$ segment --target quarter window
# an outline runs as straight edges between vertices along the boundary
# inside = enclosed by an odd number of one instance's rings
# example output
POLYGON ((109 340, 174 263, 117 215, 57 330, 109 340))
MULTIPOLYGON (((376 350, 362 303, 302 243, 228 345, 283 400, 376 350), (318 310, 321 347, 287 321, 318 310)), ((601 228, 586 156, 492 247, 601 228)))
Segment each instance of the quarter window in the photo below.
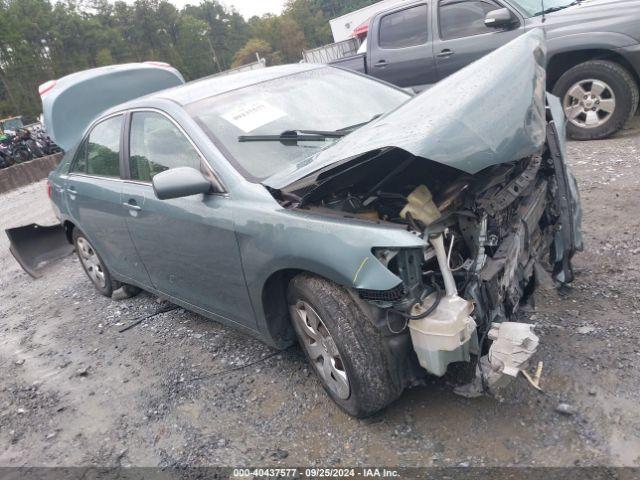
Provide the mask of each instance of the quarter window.
POLYGON ((484 24, 485 17, 488 12, 501 8, 501 6, 491 0, 440 0, 439 5, 439 12, 440 34, 442 39, 452 39, 477 35, 496 31, 495 29, 488 27, 484 24))
POLYGON ((201 160, 199 154, 180 130, 169 120, 163 115, 153 112, 134 112, 132 116, 130 135, 130 151, 129 162, 131 179, 142 181, 150 181, 156 174, 169 169, 179 167, 190 167, 201 170, 201 160))
POLYGON ((71 172, 86 173, 91 175, 120 178, 119 158, 121 129, 122 125, 122 115, 118 115, 103 121, 95 126, 87 138, 79 148, 73 167, 71 172))
POLYGON ((427 31, 427 5, 419 5, 405 10, 392 13, 383 17, 380 22, 379 44, 381 48, 393 49, 420 45, 426 43, 428 38, 427 31))

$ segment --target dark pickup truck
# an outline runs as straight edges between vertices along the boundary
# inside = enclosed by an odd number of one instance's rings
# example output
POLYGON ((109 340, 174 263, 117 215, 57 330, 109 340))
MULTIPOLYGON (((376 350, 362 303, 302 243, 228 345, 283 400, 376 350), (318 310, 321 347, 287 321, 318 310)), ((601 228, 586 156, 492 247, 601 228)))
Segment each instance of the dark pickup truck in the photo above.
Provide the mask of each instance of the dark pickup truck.
POLYGON ((604 138, 619 130, 636 112, 639 101, 640 63, 640 0, 421 0, 402 3, 371 17, 365 53, 337 60, 332 65, 362 72, 397 85, 420 90, 448 76, 532 28, 542 28, 546 31, 548 49, 547 88, 560 98, 568 120, 567 131, 571 137, 584 140, 604 138))

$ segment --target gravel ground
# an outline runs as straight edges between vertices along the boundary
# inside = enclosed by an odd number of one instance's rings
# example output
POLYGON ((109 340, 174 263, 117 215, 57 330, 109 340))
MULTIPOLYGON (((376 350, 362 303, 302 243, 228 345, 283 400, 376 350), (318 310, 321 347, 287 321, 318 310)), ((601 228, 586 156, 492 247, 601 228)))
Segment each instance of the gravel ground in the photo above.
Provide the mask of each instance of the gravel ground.
MULTIPOLYGON (((0 236, 0 431, 0 466, 97 466, 299 465, 502 466, 640 465, 640 349, 639 345, 640 289, 640 121, 613 140, 575 143, 569 145, 570 162, 579 180, 583 201, 586 251, 575 258, 576 282, 561 292, 541 292, 537 298, 537 310, 523 315, 536 324, 542 342, 537 355, 545 364, 542 380, 544 394, 536 391, 520 378, 500 398, 463 399, 454 395, 447 379, 433 379, 428 386, 407 390, 400 400, 375 417, 359 421, 344 414, 328 399, 296 347, 279 353, 248 337, 183 309, 160 314, 121 334, 122 325, 160 308, 154 297, 144 294, 132 299, 116 301, 97 295, 74 256, 53 265, 42 279, 31 280, 8 253, 6 237, 0 236)), ((0 196, 0 225, 2 229, 35 221, 53 223, 43 182, 0 196)))

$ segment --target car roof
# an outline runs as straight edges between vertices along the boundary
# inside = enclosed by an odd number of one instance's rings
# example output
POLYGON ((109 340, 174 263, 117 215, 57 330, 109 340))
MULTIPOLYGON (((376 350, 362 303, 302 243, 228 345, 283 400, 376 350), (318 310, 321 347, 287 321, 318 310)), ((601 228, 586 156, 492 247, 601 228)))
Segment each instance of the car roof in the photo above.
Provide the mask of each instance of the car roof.
POLYGON ((228 92, 275 79, 304 72, 327 67, 326 65, 299 63, 263 68, 225 75, 216 75, 203 78, 178 86, 156 92, 116 106, 103 113, 101 116, 125 109, 143 106, 153 100, 170 100, 182 106, 207 98, 223 94, 228 92))

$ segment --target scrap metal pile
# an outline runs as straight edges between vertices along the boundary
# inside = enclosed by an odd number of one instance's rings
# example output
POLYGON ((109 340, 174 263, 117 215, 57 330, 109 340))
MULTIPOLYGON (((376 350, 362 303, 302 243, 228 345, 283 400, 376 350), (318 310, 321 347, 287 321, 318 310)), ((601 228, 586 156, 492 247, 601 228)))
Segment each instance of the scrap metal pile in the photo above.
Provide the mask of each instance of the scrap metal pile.
POLYGON ((51 155, 61 151, 60 147, 55 144, 49 137, 41 124, 36 124, 32 126, 18 126, 14 129, 6 128, 0 133, 0 169, 41 157, 51 155))

